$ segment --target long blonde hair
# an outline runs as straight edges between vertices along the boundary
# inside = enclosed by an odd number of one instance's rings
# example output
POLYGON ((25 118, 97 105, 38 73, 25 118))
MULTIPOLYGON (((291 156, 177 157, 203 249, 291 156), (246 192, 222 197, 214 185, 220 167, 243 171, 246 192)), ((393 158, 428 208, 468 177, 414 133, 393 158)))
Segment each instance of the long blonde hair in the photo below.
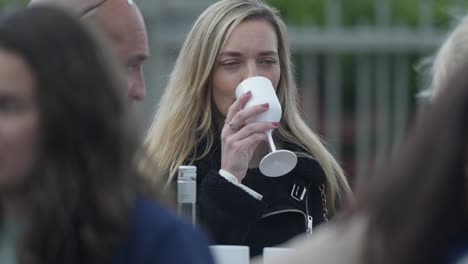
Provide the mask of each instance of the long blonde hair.
POLYGON ((150 159, 141 163, 144 173, 159 180, 163 179, 168 185, 176 174, 179 166, 187 162, 193 162, 206 156, 211 150, 216 139, 216 132, 214 128, 215 114, 211 94, 210 78, 221 50, 228 36, 237 25, 249 19, 262 19, 270 22, 274 27, 278 40, 278 50, 281 68, 280 81, 277 90, 279 100, 283 108, 283 117, 280 123, 280 127, 275 131, 275 135, 280 141, 293 143, 303 148, 304 152, 300 154, 317 160, 324 170, 327 180, 327 195, 330 199, 330 208, 334 209, 334 200, 341 200, 351 193, 350 188, 342 170, 337 162, 324 146, 318 136, 314 134, 301 117, 297 107, 297 90, 293 77, 288 43, 286 36, 286 27, 279 17, 278 12, 259 0, 222 0, 212 5, 200 15, 186 39, 181 50, 151 127, 145 145, 150 159), (197 145, 205 141, 205 148, 197 154, 197 145))

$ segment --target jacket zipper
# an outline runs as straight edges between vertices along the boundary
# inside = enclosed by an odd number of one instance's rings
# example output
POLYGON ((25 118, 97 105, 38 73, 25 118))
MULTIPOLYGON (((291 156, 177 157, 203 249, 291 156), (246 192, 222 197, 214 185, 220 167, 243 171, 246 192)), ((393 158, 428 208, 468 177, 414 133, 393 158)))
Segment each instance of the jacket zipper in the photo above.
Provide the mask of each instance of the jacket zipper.
POLYGON ((305 208, 307 219, 307 224, 306 233, 307 235, 311 235, 312 233, 313 221, 313 217, 309 214, 308 199, 309 193, 311 189, 311 185, 309 185, 308 188, 305 198, 305 208))
POLYGON ((307 235, 311 235, 312 234, 313 220, 312 216, 308 215, 307 218, 307 227, 306 231, 307 235))
POLYGON ((262 219, 275 215, 279 214, 292 212, 301 213, 306 218, 307 218, 305 213, 303 211, 296 209, 283 209, 285 210, 280 210, 271 212, 264 215, 260 218, 262 219))
POLYGON ((283 209, 285 210, 280 210, 271 212, 264 215, 260 218, 262 219, 275 215, 286 213, 299 213, 303 215, 305 220, 306 233, 309 234, 311 234, 312 230, 312 217, 300 210, 296 209, 283 209))

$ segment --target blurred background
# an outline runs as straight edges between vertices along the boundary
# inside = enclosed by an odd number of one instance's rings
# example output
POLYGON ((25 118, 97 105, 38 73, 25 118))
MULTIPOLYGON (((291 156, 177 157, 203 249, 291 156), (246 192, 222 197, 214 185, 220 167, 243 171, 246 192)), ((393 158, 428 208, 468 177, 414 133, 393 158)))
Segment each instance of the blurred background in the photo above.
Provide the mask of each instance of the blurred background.
MULTIPOLYGON (((300 103, 305 118, 311 127, 320 134, 344 168, 351 181, 355 176, 365 173, 378 159, 391 153, 393 147, 403 136, 413 120, 418 108, 417 92, 425 88, 425 83, 417 69, 422 59, 432 55, 455 23, 467 10, 468 0, 265 0, 279 9, 288 26, 290 43, 296 69, 296 79, 300 93, 300 103)), ((198 15, 216 0, 136 0, 144 15, 149 35, 151 54, 145 70, 148 93, 145 103, 139 106, 146 126, 150 125, 152 117, 185 36, 198 15)), ((0 0, 0 5, 4 10, 26 4, 28 0, 0 0)))

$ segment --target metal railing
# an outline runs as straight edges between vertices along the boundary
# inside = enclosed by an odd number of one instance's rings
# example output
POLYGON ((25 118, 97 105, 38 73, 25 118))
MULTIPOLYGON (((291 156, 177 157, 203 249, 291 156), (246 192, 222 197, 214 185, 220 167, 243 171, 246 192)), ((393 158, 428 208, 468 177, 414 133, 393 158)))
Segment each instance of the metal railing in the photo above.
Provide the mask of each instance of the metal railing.
MULTIPOLYGON (((334 154, 344 165, 350 175, 360 175, 365 173, 376 156, 388 154, 395 143, 405 134, 414 109, 414 95, 418 89, 413 66, 418 59, 433 52, 444 38, 447 28, 437 29, 433 26, 432 5, 434 0, 407 0, 419 5, 419 22, 415 28, 391 22, 390 0, 375 0, 375 22, 347 27, 341 26, 341 1, 353 0, 327 0, 325 5, 326 23, 321 27, 312 25, 300 27, 289 25, 289 37, 297 71, 297 79, 301 96, 301 104, 305 116, 311 127, 320 132, 334 154)), ((159 99, 180 46, 191 25, 202 10, 215 1, 177 0, 148 0, 142 2, 150 33, 153 58, 148 68, 147 81, 151 88, 147 101, 148 120, 151 118, 155 104, 159 99)), ((461 1, 451 1, 454 10, 460 10, 461 1)))

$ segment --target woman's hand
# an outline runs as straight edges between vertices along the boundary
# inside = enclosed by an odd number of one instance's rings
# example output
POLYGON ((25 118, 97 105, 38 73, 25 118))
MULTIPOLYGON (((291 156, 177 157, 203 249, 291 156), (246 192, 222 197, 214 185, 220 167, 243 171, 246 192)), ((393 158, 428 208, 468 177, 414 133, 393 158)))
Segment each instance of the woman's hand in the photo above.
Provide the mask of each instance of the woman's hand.
POLYGON ((221 156, 221 169, 229 172, 235 176, 241 182, 244 178, 254 151, 260 142, 268 142, 265 132, 272 129, 277 128, 279 124, 276 122, 255 122, 245 125, 246 120, 266 111, 270 106, 267 104, 256 105, 245 109, 242 109, 245 104, 251 97, 251 92, 249 91, 236 100, 230 107, 227 114, 225 124, 222 131, 221 136, 222 151, 221 156))

